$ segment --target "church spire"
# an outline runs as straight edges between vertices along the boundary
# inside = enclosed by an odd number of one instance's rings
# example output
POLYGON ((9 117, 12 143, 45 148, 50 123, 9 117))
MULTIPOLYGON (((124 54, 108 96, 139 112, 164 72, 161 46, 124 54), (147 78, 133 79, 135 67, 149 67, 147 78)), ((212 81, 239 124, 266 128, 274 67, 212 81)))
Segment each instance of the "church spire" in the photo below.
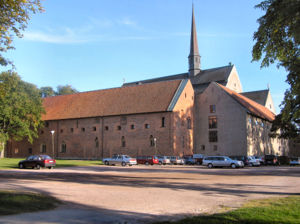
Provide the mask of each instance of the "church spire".
POLYGON ((190 49, 190 53, 188 57, 189 61, 189 76, 193 76, 197 75, 200 71, 200 57, 198 47, 197 37, 195 21, 194 14, 194 5, 192 8, 192 19, 191 32, 190 49))

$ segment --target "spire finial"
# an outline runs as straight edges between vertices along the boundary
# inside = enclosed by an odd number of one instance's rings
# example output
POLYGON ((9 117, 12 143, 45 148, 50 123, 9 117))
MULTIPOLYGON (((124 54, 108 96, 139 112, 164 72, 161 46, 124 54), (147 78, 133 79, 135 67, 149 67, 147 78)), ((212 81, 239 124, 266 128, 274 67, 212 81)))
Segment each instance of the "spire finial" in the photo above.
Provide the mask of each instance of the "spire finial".
POLYGON ((190 47, 189 62, 189 74, 190 76, 194 76, 197 75, 200 71, 200 57, 198 48, 197 35, 195 22, 194 11, 194 4, 192 4, 192 15, 191 34, 190 47))

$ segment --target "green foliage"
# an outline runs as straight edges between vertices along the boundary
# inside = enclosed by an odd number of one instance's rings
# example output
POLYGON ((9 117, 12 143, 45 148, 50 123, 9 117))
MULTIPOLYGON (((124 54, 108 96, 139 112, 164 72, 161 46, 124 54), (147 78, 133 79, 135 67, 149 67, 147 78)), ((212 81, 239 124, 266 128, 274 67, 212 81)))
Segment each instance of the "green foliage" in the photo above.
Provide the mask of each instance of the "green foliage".
POLYGON ((258 19, 259 26, 258 31, 254 33, 254 41, 256 41, 252 51, 253 61, 258 61, 262 59, 261 67, 266 67, 278 61, 277 67, 283 66, 288 72, 288 74, 286 82, 290 85, 290 89, 286 90, 284 100, 281 105, 282 109, 281 113, 277 116, 272 128, 273 136, 277 136, 285 138, 293 138, 300 135, 300 52, 299 48, 300 40, 300 0, 265 0, 255 7, 267 12, 265 15, 258 19))
POLYGON ((26 193, 11 191, 0 191, 0 216, 3 215, 8 215, 21 213, 28 212, 34 212, 44 210, 54 209, 60 202, 56 199, 52 197, 39 194, 30 193, 26 193))
POLYGON ((66 86, 60 85, 58 86, 57 87, 57 91, 54 91, 52 87, 46 86, 48 87, 41 87, 40 89, 40 93, 41 97, 47 97, 60 95, 64 95, 71 94, 79 92, 78 91, 70 85, 64 85, 66 86))
POLYGON ((78 91, 76 89, 72 88, 72 86, 71 85, 67 85, 63 86, 59 85, 57 88, 56 96, 57 95, 64 95, 68 94, 77 93, 78 91))
POLYGON ((41 96, 42 97, 47 97, 54 96, 55 94, 55 92, 52 87, 46 86, 48 87, 42 87, 40 88, 41 96))
MULTIPOLYGON (((21 32, 25 29, 30 18, 30 13, 42 12, 42 8, 39 0, 0 0, 0 11, 1 9, 0 18, 0 52, 5 52, 10 49, 13 49, 12 42, 13 36, 22 37, 21 32)), ((5 66, 10 63, 11 63, 0 54, 0 65, 5 66)))
POLYGON ((7 72, 2 72, 0 75, 0 85, 3 90, 0 96, 0 135, 3 139, 7 140, 9 139, 18 141, 27 138, 29 142, 33 143, 33 138, 38 137, 38 129, 42 126, 41 116, 44 111, 42 106, 42 102, 39 89, 35 85, 22 81, 20 77, 14 72, 9 71, 7 72))
POLYGON ((194 216, 196 217, 186 218, 176 222, 158 222, 161 224, 202 224, 200 223, 207 224, 263 224, 276 223, 285 224, 300 223, 300 197, 298 196, 282 198, 276 198, 256 200, 250 202, 243 206, 242 208, 228 212, 210 215, 194 216))

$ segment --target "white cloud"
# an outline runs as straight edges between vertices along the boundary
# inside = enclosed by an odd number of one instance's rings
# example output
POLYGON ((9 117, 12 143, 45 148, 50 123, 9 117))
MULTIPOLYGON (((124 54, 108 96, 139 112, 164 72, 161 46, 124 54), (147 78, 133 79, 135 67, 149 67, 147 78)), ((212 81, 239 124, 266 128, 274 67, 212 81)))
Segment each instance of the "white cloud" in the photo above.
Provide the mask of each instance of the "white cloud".
POLYGON ((135 27, 137 26, 137 23, 128 17, 125 17, 120 20, 118 20, 118 22, 119 24, 128 26, 135 27))

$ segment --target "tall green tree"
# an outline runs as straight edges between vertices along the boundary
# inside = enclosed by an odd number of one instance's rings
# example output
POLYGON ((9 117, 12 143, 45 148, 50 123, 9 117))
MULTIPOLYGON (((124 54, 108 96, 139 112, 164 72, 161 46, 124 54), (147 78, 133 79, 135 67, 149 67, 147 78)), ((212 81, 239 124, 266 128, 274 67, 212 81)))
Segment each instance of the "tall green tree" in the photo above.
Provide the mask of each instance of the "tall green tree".
POLYGON ((258 30, 254 33, 254 37, 255 45, 253 46, 252 55, 253 61, 261 61, 261 67, 266 67, 276 62, 278 67, 283 67, 288 73, 286 82, 289 84, 290 88, 286 90, 283 102, 281 104, 281 111, 279 115, 277 115, 272 127, 273 136, 277 136, 285 138, 294 138, 300 135, 300 52, 299 48, 300 40, 300 0, 266 0, 255 6, 257 8, 262 9, 266 13, 258 19, 259 26, 258 30))
POLYGON ((38 129, 43 125, 41 118, 42 114, 44 111, 42 104, 42 100, 40 96, 40 91, 35 85, 22 81, 20 77, 14 72, 9 71, 0 73, 0 88, 3 94, 0 94, 0 137, 4 143, 7 139, 19 141, 25 138, 32 143, 34 138, 38 137, 38 129))
POLYGON ((30 18, 30 14, 33 13, 42 12, 43 10, 41 6, 40 0, 0 0, 0 65, 5 66, 12 62, 2 56, 2 52, 7 52, 7 50, 15 48, 12 46, 13 36, 22 37, 22 33, 21 32, 25 29, 30 18))
POLYGON ((41 97, 47 97, 54 96, 55 94, 55 92, 52 87, 48 86, 46 87, 41 87, 40 89, 41 97))
POLYGON ((57 95, 64 95, 68 94, 77 93, 78 91, 70 85, 66 85, 64 86, 61 85, 57 86, 56 96, 57 95))

